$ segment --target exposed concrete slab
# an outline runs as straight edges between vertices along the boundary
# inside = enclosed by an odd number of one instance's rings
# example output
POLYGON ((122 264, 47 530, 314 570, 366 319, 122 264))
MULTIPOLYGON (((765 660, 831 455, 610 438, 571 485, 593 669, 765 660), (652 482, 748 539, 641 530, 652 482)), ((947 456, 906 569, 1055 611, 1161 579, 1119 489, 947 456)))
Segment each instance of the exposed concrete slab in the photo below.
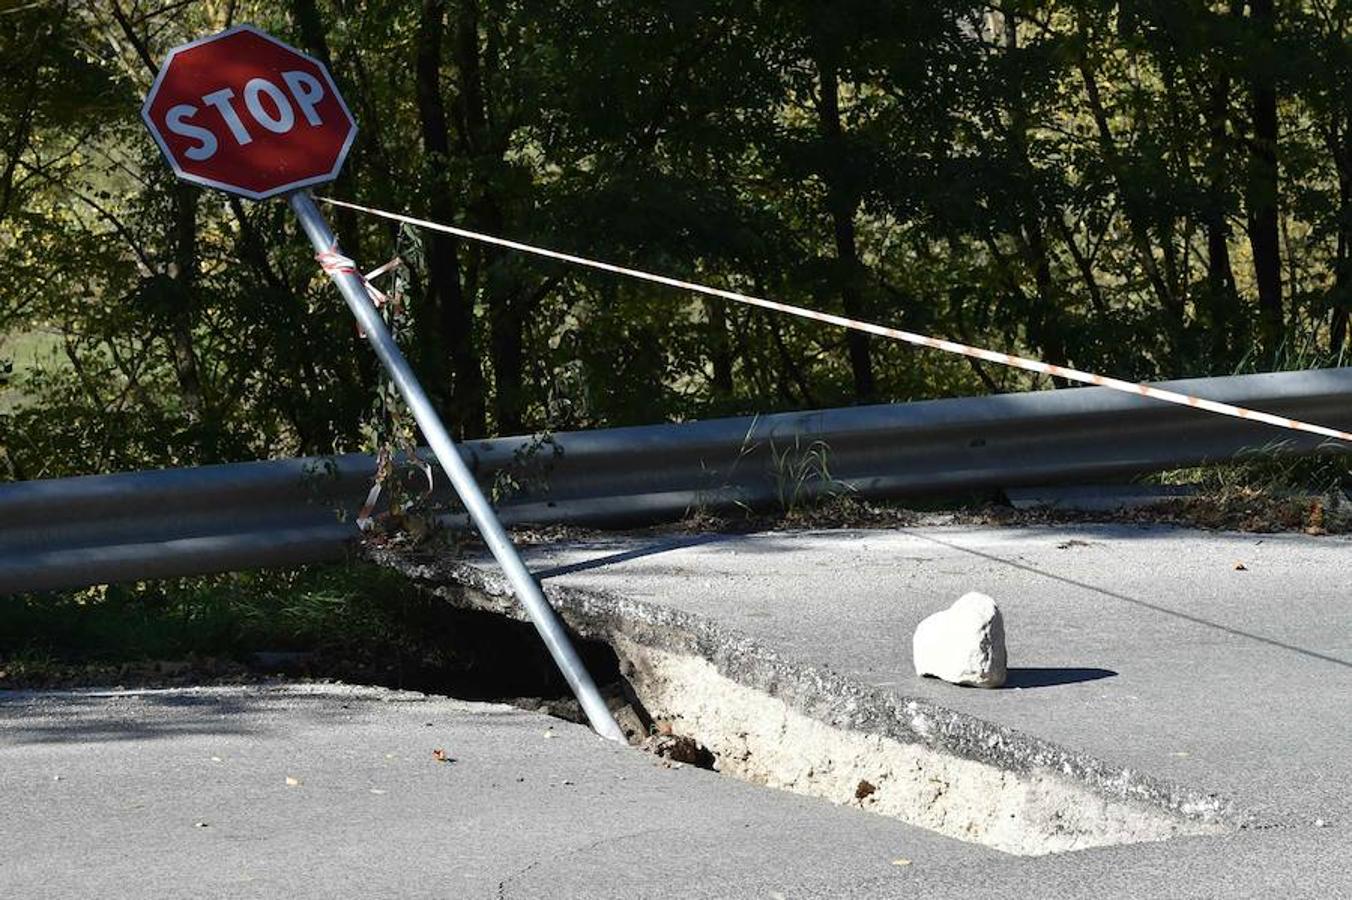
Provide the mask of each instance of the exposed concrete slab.
MULTIPOLYGON (((881 694, 897 709, 923 708, 934 722, 953 709, 939 741, 961 755, 980 757, 991 740, 1000 747, 1001 764, 1036 768, 1069 763, 1083 782, 1184 811, 1213 794, 1230 799, 1247 829, 1218 837, 1186 838, 981 866, 982 879, 923 877, 927 896, 1029 894, 1029 878, 1038 878, 1038 895, 1101 896, 1104 890, 1137 896, 1263 895, 1278 892, 1352 897, 1348 855, 1334 849, 1352 843, 1352 720, 1352 635, 1347 611, 1352 542, 1348 538, 1200 533, 1188 530, 1113 525, 1007 529, 934 527, 879 531, 613 538, 531 549, 530 560, 566 617, 583 633, 603 634, 608 628, 670 642, 662 627, 687 634, 685 650, 714 660, 722 671, 838 725, 866 730, 882 719, 881 694), (1006 611, 1012 677, 1006 690, 981 692, 914 677, 909 656, 911 631, 921 618, 969 589, 991 593, 1006 611)), ((490 568, 471 565, 453 576, 469 588, 459 601, 513 612, 490 568)), ((421 569, 404 557, 402 568, 435 584, 456 566, 421 569)), ((887 894, 867 886, 859 896, 887 894)))
POLYGON ((530 550, 529 560, 548 585, 605 592, 698 615, 764 642, 787 656, 901 696, 923 698, 1149 774, 1223 794, 1271 824, 1352 818, 1352 706, 1352 541, 1345 537, 1215 534, 1179 529, 1105 525, 1046 528, 929 527, 889 531, 794 533, 605 540, 530 550), (964 689, 913 675, 909 643, 916 623, 969 589, 990 593, 1005 612, 1011 684, 998 692, 964 689))

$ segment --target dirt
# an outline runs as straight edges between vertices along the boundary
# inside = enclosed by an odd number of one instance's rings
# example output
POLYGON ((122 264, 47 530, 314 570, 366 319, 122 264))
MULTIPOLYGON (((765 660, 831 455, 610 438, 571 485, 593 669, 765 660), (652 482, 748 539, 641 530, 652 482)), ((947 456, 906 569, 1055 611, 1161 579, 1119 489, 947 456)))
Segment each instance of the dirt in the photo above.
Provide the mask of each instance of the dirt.
POLYGON ((1299 496, 1278 496, 1257 490, 1240 489, 1218 494, 1164 500, 1149 506, 1109 512, 1044 509, 1017 510, 1012 507, 992 504, 978 509, 956 511, 941 517, 932 515, 923 520, 925 524, 965 524, 1005 526, 1114 523, 1139 525, 1143 527, 1168 525, 1209 530, 1254 533, 1302 533, 1313 536, 1352 533, 1352 501, 1342 498, 1299 496))
POLYGON ((677 763, 686 764, 709 770, 715 769, 717 761, 713 753, 706 747, 693 738, 688 736, 669 733, 659 733, 650 736, 638 744, 639 749, 658 757, 677 763))
MULTIPOLYGON (((1302 533, 1315 536, 1352 533, 1352 495, 1283 493, 1254 488, 1235 487, 1184 497, 1163 499, 1145 506, 1109 511, 1084 511, 1048 508, 1016 509, 999 495, 958 504, 915 508, 900 501, 866 500, 846 494, 784 512, 739 510, 726 515, 706 510, 693 511, 682 519, 618 531, 628 535, 641 536, 866 529, 892 529, 920 526, 969 525, 1018 527, 1075 524, 1128 524, 1146 527, 1163 525, 1245 533, 1302 533)), ((396 532, 369 537, 367 542, 393 548, 440 547, 458 557, 486 550, 477 533, 438 533, 429 538, 396 532)), ((558 524, 516 526, 509 530, 513 540, 520 548, 606 538, 617 530, 558 524)))

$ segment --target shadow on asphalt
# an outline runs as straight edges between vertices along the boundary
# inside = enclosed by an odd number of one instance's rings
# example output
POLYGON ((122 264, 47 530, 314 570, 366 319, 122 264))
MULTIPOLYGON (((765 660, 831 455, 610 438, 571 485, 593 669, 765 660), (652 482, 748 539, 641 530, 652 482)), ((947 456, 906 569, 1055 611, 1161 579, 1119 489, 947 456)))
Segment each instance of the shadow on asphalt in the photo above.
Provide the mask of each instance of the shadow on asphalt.
MULTIPOLYGON (((425 699, 416 693, 404 698, 387 694, 306 692, 314 686, 283 682, 269 685, 257 684, 227 687, 45 690, 0 690, 0 769, 5 751, 25 745, 44 744, 85 745, 95 754, 97 744, 189 737, 273 737, 307 731, 349 728, 394 705, 418 706, 425 699)), ((469 729, 481 720, 498 728, 519 729, 538 734, 539 718, 519 715, 518 710, 502 706, 457 710, 458 721, 469 729)), ((444 708, 436 720, 440 725, 445 716, 444 708)), ((569 721, 581 720, 581 711, 569 721)))
POLYGON ((245 734, 256 730, 241 724, 247 706, 229 695, 193 693, 186 690, 137 690, 126 692, 115 690, 95 689, 66 691, 0 691, 0 745, 36 743, 85 743, 153 739, 186 735, 245 734), (192 709, 189 715, 162 716, 155 713, 155 708, 192 709), (110 706, 109 696, 115 694, 120 698, 135 697, 133 706, 123 699, 110 706), (46 701, 57 696, 62 701, 56 714, 46 701))
POLYGON ((261 733, 259 712, 283 713, 291 719, 319 725, 343 721, 348 703, 362 702, 356 698, 336 705, 328 695, 307 696, 284 692, 272 697, 255 685, 245 688, 92 689, 0 691, 0 746, 37 743, 86 743, 145 740, 196 735, 244 735, 261 733))
POLYGON ((1091 681, 1118 676, 1116 671, 1100 668, 1058 667, 1020 667, 1008 669, 1004 689, 1022 689, 1057 686, 1091 681))
MULTIPOLYGON (((549 568, 533 573, 540 580, 573 574, 686 548, 716 543, 744 540, 749 535, 720 533, 703 533, 659 540, 647 545, 612 554, 549 568)), ((757 547, 758 552, 773 552, 776 548, 757 547)))

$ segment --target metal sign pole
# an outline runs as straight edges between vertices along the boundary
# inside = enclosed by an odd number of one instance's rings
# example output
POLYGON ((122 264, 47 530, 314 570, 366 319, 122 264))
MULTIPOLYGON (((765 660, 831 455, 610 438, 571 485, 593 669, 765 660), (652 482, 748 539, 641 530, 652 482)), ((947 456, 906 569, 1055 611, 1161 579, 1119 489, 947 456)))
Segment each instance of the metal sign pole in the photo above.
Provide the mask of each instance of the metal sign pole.
MULTIPOLYGON (((573 646, 557 614, 544 597, 506 533, 368 295, 364 280, 356 272, 329 270, 330 275, 409 408, 439 462, 530 617, 553 658, 578 699, 593 729, 604 737, 624 743, 624 737, 573 646)), ((308 191, 296 191, 287 198, 318 255, 336 251, 336 239, 308 191)))

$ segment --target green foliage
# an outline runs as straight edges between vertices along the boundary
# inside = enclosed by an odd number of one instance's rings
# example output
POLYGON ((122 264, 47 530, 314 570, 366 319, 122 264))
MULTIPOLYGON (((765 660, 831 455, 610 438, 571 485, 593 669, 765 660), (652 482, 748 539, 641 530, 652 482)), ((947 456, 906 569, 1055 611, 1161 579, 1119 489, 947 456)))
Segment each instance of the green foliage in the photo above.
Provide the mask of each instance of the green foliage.
POLYGON ((77 592, 0 596, 0 660, 17 658, 57 660, 75 663, 126 660, 176 660, 191 656, 241 657, 255 650, 376 651, 415 643, 426 604, 400 579, 378 568, 366 566, 324 566, 286 572, 248 573, 103 587, 77 592))
MULTIPOLYGON (((0 479, 408 446, 413 433, 379 379, 379 369, 280 203, 243 203, 174 183, 136 116, 141 98, 169 46, 248 20, 328 62, 362 129, 334 194, 642 268, 1131 378, 1223 373, 1277 359, 1285 346, 1333 363, 1352 347, 1352 40, 1352 2, 1282 0, 1270 27, 1244 3, 1062 0, 991 7, 955 0, 611 2, 246 0, 240 3, 52 0, 0 10, 0 360, 15 363, 0 391, 0 479), (54 354, 17 354, 15 336, 51 334, 54 354), (1272 103, 1279 128, 1273 141, 1256 114, 1272 103)), ((346 251, 369 269, 399 254, 405 306, 398 337, 440 408, 461 436, 534 432, 1026 388, 1043 383, 1026 375, 544 262, 334 211, 346 251)))
POLYGON ((495 505, 506 502, 524 492, 547 495, 553 462, 563 456, 563 448, 556 443, 552 434, 548 432, 541 432, 530 436, 513 451, 512 463, 496 472, 489 493, 490 500, 495 505))
POLYGON ((1194 484, 1202 494, 1222 496, 1249 492, 1266 496, 1318 496, 1336 498, 1352 495, 1352 460, 1344 454, 1333 453, 1311 456, 1292 456, 1282 453, 1288 449, 1286 441, 1277 441, 1265 446, 1251 448, 1237 460, 1224 464, 1169 471, 1149 480, 1164 484, 1194 484))

